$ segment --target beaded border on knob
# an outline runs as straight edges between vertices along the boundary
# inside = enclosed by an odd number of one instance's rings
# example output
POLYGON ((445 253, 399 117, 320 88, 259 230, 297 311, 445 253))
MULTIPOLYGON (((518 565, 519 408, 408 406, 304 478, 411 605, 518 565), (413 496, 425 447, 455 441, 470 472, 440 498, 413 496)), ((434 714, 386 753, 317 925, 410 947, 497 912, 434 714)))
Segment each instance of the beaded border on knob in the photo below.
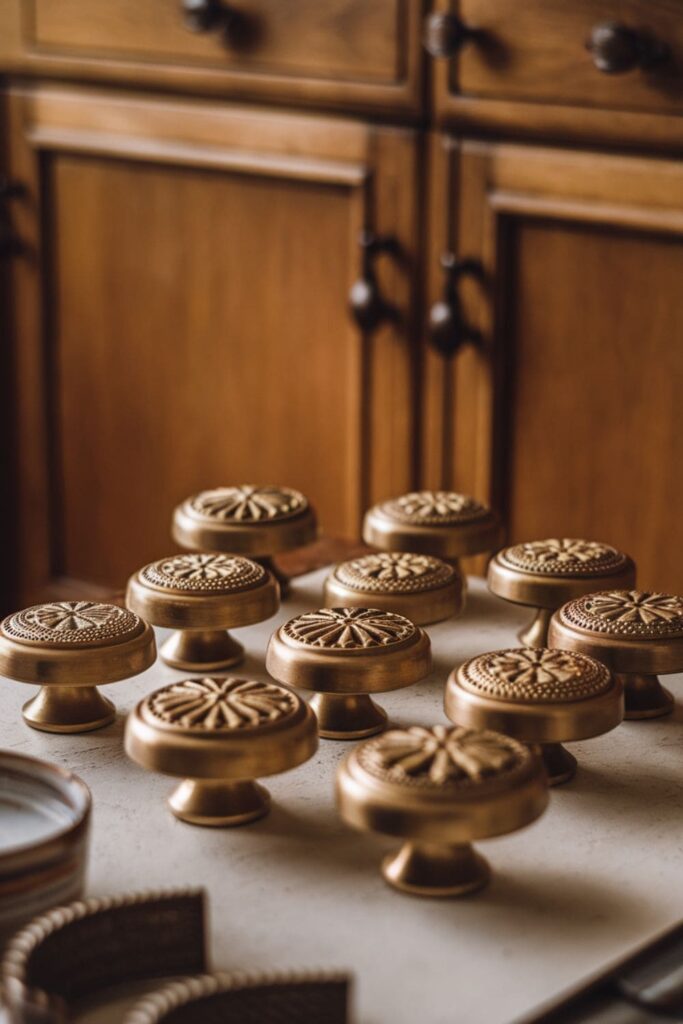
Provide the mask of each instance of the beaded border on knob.
POLYGON ((624 568, 628 561, 627 556, 611 546, 598 542, 567 538, 550 538, 540 541, 526 542, 503 549, 498 555, 500 562, 508 567, 535 574, 558 576, 597 576, 608 575, 624 568))
POLYGON ((548 703, 568 703, 599 696, 608 691, 613 683, 609 669, 594 659, 580 653, 544 648, 516 648, 485 653, 466 662, 459 671, 458 680, 463 688, 473 693, 505 701, 531 704, 548 703))
POLYGON ((572 627, 588 632, 619 637, 641 639, 673 638, 683 636, 683 597, 655 592, 621 590, 594 593, 574 600, 563 606, 558 612, 560 621, 572 627))
POLYGON ((397 552, 380 552, 342 563, 335 568, 333 575, 338 582, 352 589, 365 593, 386 593, 413 594, 433 590, 453 582, 457 577, 457 571, 445 562, 428 555, 397 552))
POLYGON ((470 496, 451 491, 430 491, 426 490, 409 493, 387 501, 379 506, 380 511, 395 521, 412 525, 439 526, 457 525, 476 521, 490 516, 490 509, 480 503, 470 496))
POLYGON ((61 601, 36 605, 10 615, 0 623, 0 629, 5 636, 13 640, 44 644, 59 647, 95 646, 132 639, 144 629, 143 621, 131 611, 114 605, 90 601, 61 601))

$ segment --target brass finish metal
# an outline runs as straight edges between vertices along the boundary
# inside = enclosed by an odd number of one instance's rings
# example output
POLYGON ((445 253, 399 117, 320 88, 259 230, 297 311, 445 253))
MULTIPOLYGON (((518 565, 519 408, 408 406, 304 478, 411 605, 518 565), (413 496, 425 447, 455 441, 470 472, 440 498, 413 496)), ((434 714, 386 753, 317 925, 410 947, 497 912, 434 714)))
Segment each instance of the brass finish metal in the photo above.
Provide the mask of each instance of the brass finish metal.
POLYGON ((499 545, 503 533, 500 521, 494 512, 471 497, 454 492, 438 491, 422 491, 409 493, 374 506, 366 513, 363 526, 363 538, 366 543, 383 550, 413 552, 432 555, 451 561, 490 550, 499 545))
POLYGON ((372 701, 369 694, 399 689, 413 684, 428 674, 431 668, 430 641, 425 632, 408 619, 395 613, 373 608, 340 607, 322 609, 295 617, 279 628, 270 639, 266 663, 268 670, 277 680, 318 693, 311 703, 317 715, 320 736, 331 739, 354 739, 371 735, 385 728, 387 714, 372 701))
POLYGON ((233 666, 243 660, 243 647, 225 630, 262 621, 275 613, 279 606, 279 588, 271 574, 255 561, 238 556, 199 553, 171 556, 149 564, 131 577, 128 583, 126 601, 128 607, 154 625, 176 629, 160 650, 160 657, 171 666, 191 672, 209 672, 233 666))
POLYGON ((306 704, 292 691, 275 683, 220 677, 187 680, 162 687, 146 697, 129 716, 126 724, 125 747, 127 754, 144 768, 180 777, 184 780, 170 797, 169 805, 176 817, 192 824, 211 826, 233 826, 256 820, 268 812, 270 800, 267 791, 255 782, 254 778, 280 773, 301 764, 314 754, 318 745, 315 717, 306 704))
POLYGON ((535 619, 517 635, 523 645, 530 647, 548 647, 548 628, 552 612, 567 602, 597 590, 629 588, 635 585, 636 566, 629 556, 608 545, 599 542, 568 538, 550 538, 520 544, 502 549, 491 559, 488 569, 488 587, 494 594, 510 602, 536 607, 535 619))
POLYGON ((449 718, 459 725, 477 729, 494 729, 529 745, 540 745, 551 786, 572 779, 576 769, 576 759, 561 746, 563 742, 581 740, 602 734, 617 726, 624 717, 623 687, 605 665, 583 654, 544 648, 521 648, 485 653, 467 661, 449 675, 445 695, 445 710, 449 718))
POLYGON ((673 709, 673 697, 660 684, 657 675, 683 671, 683 597, 653 592, 630 590, 612 590, 598 592, 569 602, 556 611, 552 618, 549 631, 549 643, 554 647, 587 654, 603 662, 623 681, 625 693, 625 718, 630 719, 654 718, 669 714, 673 709))
POLYGON ((183 547, 200 552, 218 552, 246 555, 261 563, 276 576, 284 597, 288 591, 289 582, 286 576, 275 569, 270 556, 311 543, 317 536, 316 516, 307 499, 299 492, 286 487, 241 485, 213 489, 191 496, 176 508, 173 515, 172 536, 183 547))
POLYGON ((465 581, 457 569, 445 562, 427 555, 399 552, 381 552, 342 563, 335 568, 325 582, 324 599, 326 606, 365 607, 370 601, 375 607, 403 615, 416 624, 421 625, 438 622, 461 613, 463 606, 465 581))
POLYGON ((112 683, 140 673, 153 664, 156 654, 154 635, 150 626, 135 614, 118 606, 88 601, 62 601, 34 606, 9 616, 0 623, 0 674, 19 681, 41 685, 41 690, 23 708, 23 719, 32 727, 43 731, 65 733, 89 731, 109 724, 115 717, 115 706, 100 694, 94 683, 112 683))
POLYGON ((527 825, 541 815, 548 802, 547 778, 539 754, 511 738, 494 732, 442 726, 416 727, 391 731, 355 747, 338 768, 336 787, 337 804, 344 820, 357 829, 375 831, 406 840, 400 851, 385 858, 382 869, 385 880, 400 891, 423 896, 462 896, 486 885, 490 874, 488 863, 471 848, 472 840, 505 834, 527 825))
POLYGON ((207 969, 204 895, 201 890, 180 890, 136 893, 107 898, 93 898, 58 907, 33 920, 10 940, 0 961, 0 984, 12 1022, 42 1021, 46 1024, 64 1024, 73 1017, 70 1012, 80 1000, 93 997, 113 986, 155 977, 197 973, 207 969))
POLYGON ((267 1024, 284 1024, 295 1021, 317 1024, 346 1024, 348 1017, 348 992, 350 980, 347 975, 335 972, 219 973, 175 981, 145 997, 124 1017, 124 1024, 190 1024, 200 1021, 220 1021, 224 1024, 245 1024, 246 1020, 267 1024))

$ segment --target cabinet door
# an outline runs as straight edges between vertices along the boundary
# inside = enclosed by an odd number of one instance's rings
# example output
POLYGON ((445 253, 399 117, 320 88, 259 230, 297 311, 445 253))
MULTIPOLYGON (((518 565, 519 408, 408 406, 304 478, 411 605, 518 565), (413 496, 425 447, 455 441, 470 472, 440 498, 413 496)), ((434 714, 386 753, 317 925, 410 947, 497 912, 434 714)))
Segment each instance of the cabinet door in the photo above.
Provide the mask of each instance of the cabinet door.
POLYGON ((680 512, 683 495, 683 166, 678 162, 531 147, 434 139, 434 182, 430 265, 432 298, 439 293, 438 254, 445 248, 480 262, 484 277, 463 279, 460 288, 463 316, 482 332, 483 345, 463 347, 448 361, 429 349, 426 354, 424 455, 425 483, 454 485, 489 499, 503 511, 511 541, 561 535, 603 539, 629 551, 638 562, 641 586, 683 592, 683 536, 680 512))
POLYGON ((280 482, 303 490, 316 506, 326 533, 354 537, 367 502, 412 485, 414 352, 407 333, 413 314, 412 252, 415 223, 415 140, 410 131, 376 129, 357 122, 63 88, 38 87, 9 95, 10 175, 28 190, 13 206, 13 224, 24 250, 12 263, 16 413, 18 424, 18 500, 23 601, 56 590, 121 587, 134 568, 169 551, 169 520, 174 504, 190 492, 227 482, 280 482), (396 314, 371 333, 362 334, 348 313, 348 293, 362 266, 358 237, 363 228, 394 239, 398 255, 380 255, 375 262, 379 289, 396 314))

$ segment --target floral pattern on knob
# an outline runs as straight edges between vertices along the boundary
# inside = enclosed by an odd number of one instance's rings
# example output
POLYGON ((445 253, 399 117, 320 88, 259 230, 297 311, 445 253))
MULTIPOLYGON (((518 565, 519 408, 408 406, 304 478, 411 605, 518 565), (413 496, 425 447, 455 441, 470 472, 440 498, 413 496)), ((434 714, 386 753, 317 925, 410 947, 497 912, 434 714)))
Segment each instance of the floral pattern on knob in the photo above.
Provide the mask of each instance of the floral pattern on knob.
POLYGON ((383 648, 402 643, 416 635, 417 627, 406 618, 395 613, 363 608, 335 608, 305 613, 289 621, 282 627, 285 634, 292 639, 307 646, 331 650, 349 651, 373 648, 383 648))
POLYGON ((499 556, 503 563, 526 572, 551 575, 583 576, 590 575, 603 575, 617 571, 626 565, 627 557, 616 549, 603 543, 569 538, 550 538, 545 540, 523 543, 504 549, 499 556))
POLYGON ((189 500, 189 505, 193 512, 203 518, 228 523, 240 523, 259 524, 286 519, 304 512, 308 507, 307 499, 299 492, 286 487, 241 485, 204 491, 189 500))
POLYGON ((610 671, 599 662, 582 654, 544 648, 520 648, 490 652, 476 657, 465 663, 459 674, 462 685, 469 691, 506 701, 530 703, 566 703, 598 696, 611 688, 612 682, 610 671))
POLYGON ((144 703, 153 716, 168 724, 185 729, 201 730, 214 732, 218 730, 234 730, 265 726, 290 714, 297 708, 298 698, 290 691, 273 683, 231 678, 205 678, 201 679, 190 679, 161 688, 150 695, 144 703))
POLYGON ((59 601, 33 606, 5 618, 0 627, 4 635, 16 640, 60 646, 105 644, 111 642, 122 642, 138 635, 144 628, 142 620, 132 612, 114 605, 88 601, 59 601))
POLYGON ((335 569, 334 576, 339 582, 360 592, 420 593, 450 583, 457 575, 455 570, 446 563, 427 555, 397 552, 381 552, 343 563, 335 569))
POLYGON ((248 589, 263 582, 266 577, 266 570, 259 564, 249 559, 238 556, 218 554, 186 554, 160 560, 145 566, 139 576, 146 582, 160 588, 198 593, 233 593, 248 589))
POLYGON ((604 591, 588 595, 570 602, 562 607, 559 612, 560 621, 583 630, 620 637, 632 637, 640 639, 651 639, 683 635, 683 598, 675 595, 631 590, 633 591, 604 591))
POLYGON ((489 516, 491 512, 488 508, 469 496, 455 492, 426 490, 406 494, 383 503, 379 508, 383 513, 395 520, 414 525, 447 526, 468 522, 489 516))
POLYGON ((482 731, 459 727, 435 726, 431 728, 416 726, 406 729, 391 730, 377 738, 366 742, 359 747, 357 753, 359 762, 364 769, 381 780, 409 786, 473 788, 502 782, 506 785, 512 781, 512 777, 526 772, 533 758, 527 748, 513 739, 491 731, 482 731))

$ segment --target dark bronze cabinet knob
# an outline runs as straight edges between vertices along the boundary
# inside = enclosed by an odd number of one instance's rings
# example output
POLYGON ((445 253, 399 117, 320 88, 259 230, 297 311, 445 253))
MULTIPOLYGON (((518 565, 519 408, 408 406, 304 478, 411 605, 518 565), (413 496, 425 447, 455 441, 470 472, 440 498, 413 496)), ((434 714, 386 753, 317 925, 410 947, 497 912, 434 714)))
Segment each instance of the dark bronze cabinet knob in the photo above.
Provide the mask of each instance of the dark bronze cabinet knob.
POLYGON ((480 344, 482 339, 479 331, 467 324, 463 316, 458 290, 458 281, 465 276, 482 277, 482 269, 480 264, 473 260, 459 260, 451 253, 446 253, 440 258, 445 275, 444 289, 442 298, 433 304, 429 312, 428 322, 431 345, 444 356, 453 356, 465 343, 480 344))
POLYGON ((435 13, 428 16, 425 21, 423 36, 423 44, 428 53, 434 58, 451 58, 456 54, 463 44, 475 36, 476 32, 455 15, 448 13, 435 13))
POLYGON ((226 29, 234 15, 230 8, 220 0, 181 0, 181 7, 186 26, 192 31, 200 33, 226 29))
POLYGON ((596 68, 604 74, 621 74, 640 68, 649 69, 663 60, 666 54, 666 48, 663 44, 643 33, 637 32, 620 23, 609 22, 596 25, 591 31, 586 47, 591 54, 596 68))

